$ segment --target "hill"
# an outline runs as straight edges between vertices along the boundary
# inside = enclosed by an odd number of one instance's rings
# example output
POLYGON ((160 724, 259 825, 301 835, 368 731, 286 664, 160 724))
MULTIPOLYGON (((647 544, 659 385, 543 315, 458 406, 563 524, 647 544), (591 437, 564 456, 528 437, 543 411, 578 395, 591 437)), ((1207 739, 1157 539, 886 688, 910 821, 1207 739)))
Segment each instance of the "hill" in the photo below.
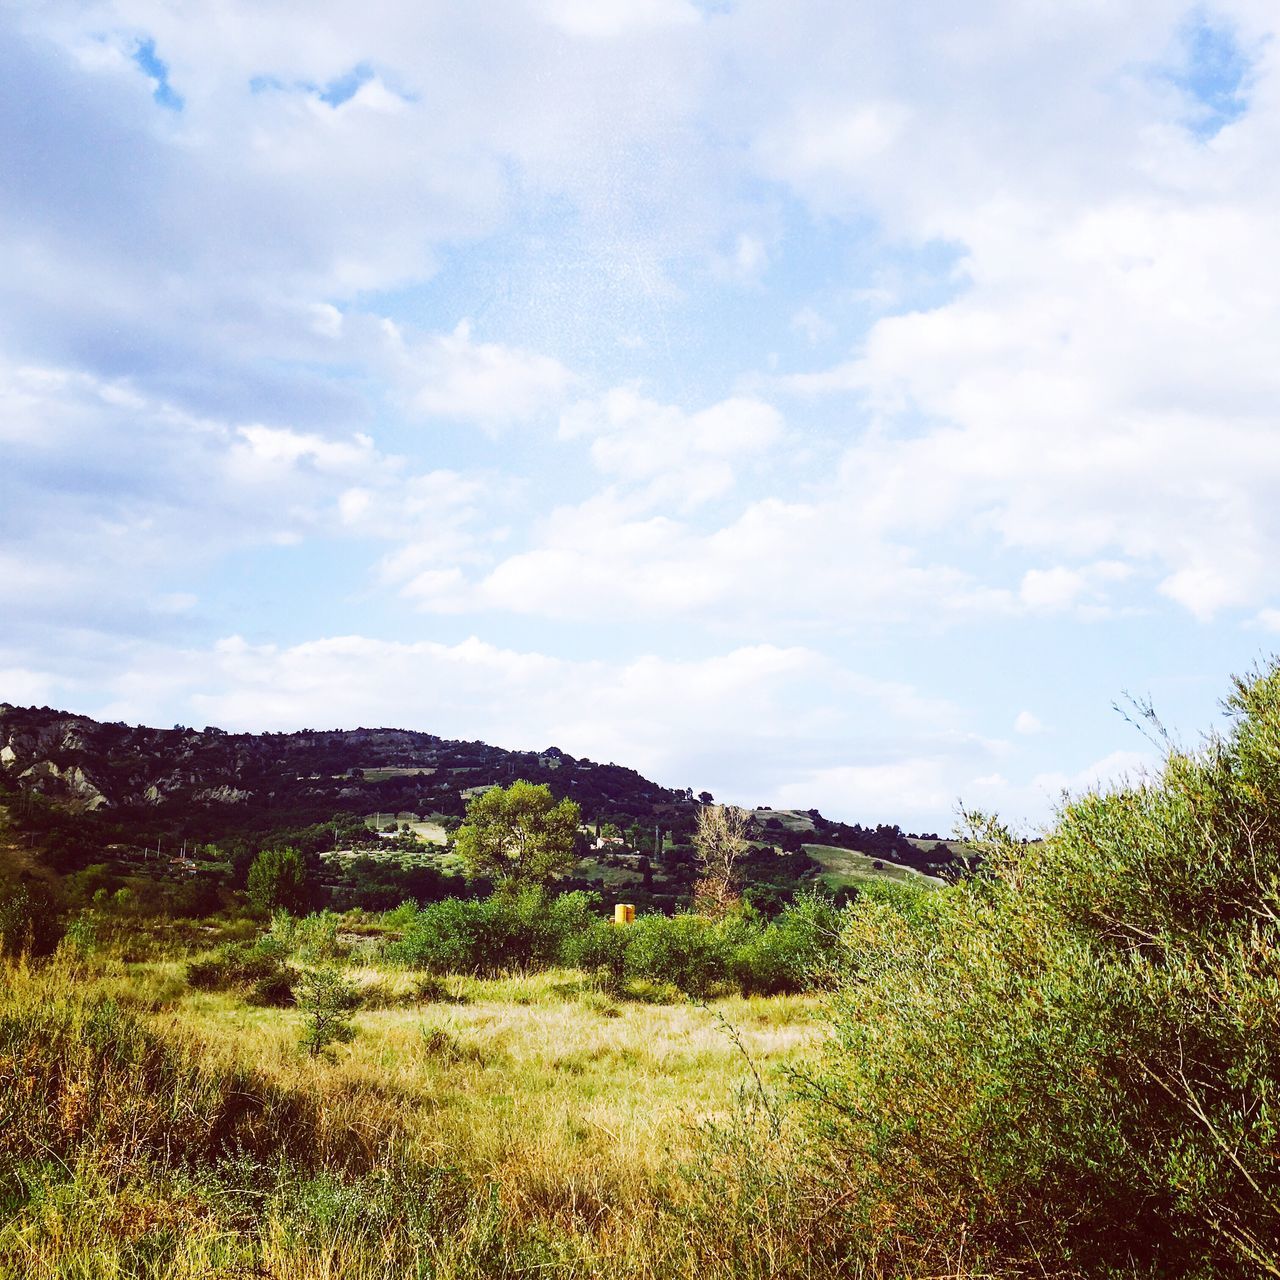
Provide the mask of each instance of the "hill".
MULTIPOLYGON (((120 875, 179 878, 204 884, 235 884, 259 848, 290 842, 314 858, 332 904, 381 906, 408 895, 423 900, 462 890, 456 867, 439 847, 477 789, 524 778, 580 804, 591 847, 579 868, 578 882, 668 909, 680 901, 692 876, 690 838, 706 793, 662 786, 621 765, 574 757, 553 746, 537 751, 517 751, 415 731, 383 727, 254 734, 181 726, 165 729, 104 722, 61 710, 0 704, 0 803, 9 809, 7 842, 16 851, 40 849, 44 866, 66 876, 109 862, 120 875), (610 823, 622 834, 597 840, 610 823)), ((816 882, 822 868, 804 849, 808 843, 847 849, 886 865, 954 878, 965 865, 946 845, 910 839, 895 826, 865 827, 829 821, 816 810, 778 811, 755 809, 746 877, 764 906, 784 898, 802 883, 816 882)))

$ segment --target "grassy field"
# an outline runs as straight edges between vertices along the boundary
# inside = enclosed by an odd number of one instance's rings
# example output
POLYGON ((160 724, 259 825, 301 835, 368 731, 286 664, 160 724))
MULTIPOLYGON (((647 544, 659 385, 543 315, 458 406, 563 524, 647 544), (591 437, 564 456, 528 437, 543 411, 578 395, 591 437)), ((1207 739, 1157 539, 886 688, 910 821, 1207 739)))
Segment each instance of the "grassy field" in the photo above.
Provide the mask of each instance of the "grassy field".
POLYGON ((0 1277, 206 1277, 357 1278, 414 1276, 711 1274, 720 1245, 713 1232, 700 1247, 693 1243, 706 1211, 688 1167, 705 1161, 709 1131, 734 1127, 746 1097, 771 1089, 820 1039, 815 997, 727 998, 704 1004, 613 999, 576 970, 424 983, 421 975, 386 965, 347 963, 345 973, 364 993, 353 1042, 317 1058, 300 1052, 301 1011, 250 1006, 236 993, 193 990, 184 979, 186 957, 152 940, 144 946, 126 946, 84 962, 8 967, 0 1000, 0 1093, 34 1109, 28 1122, 6 1107, 0 1227, 0 1277), (228 1098, 275 1099, 271 1106, 301 1112, 316 1135, 300 1142, 296 1115, 275 1147, 213 1166, 209 1156, 192 1157, 162 1125, 151 1143, 140 1140, 159 1113, 196 1120, 197 1131, 216 1129, 228 1098), (67 1024, 80 1028, 108 1018, 113 1053, 144 1045, 114 1072, 82 1030, 57 1049, 67 1024), (13 1028, 22 1028, 22 1053, 7 1052, 13 1028), (99 1116, 121 1116, 107 1133, 99 1116))
POLYGON ((832 890, 856 886, 877 880, 888 880, 938 886, 944 884, 942 880, 911 868, 874 858, 848 849, 818 844, 805 844, 802 849, 824 868, 820 878, 832 890))

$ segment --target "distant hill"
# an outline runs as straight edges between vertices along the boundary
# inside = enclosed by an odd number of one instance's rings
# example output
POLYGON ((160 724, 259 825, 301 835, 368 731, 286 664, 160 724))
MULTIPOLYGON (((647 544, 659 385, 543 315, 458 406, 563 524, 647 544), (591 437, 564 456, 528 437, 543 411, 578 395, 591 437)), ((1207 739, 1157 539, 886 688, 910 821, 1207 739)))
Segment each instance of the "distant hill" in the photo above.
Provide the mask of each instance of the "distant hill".
POLYGON ((540 752, 507 750, 479 742, 449 740, 428 733, 386 728, 233 735, 213 727, 159 729, 108 723, 48 708, 21 708, 0 702, 0 766, 11 780, 85 811, 107 810, 176 818, 200 828, 244 829, 267 817, 274 824, 325 820, 337 810, 370 815, 378 811, 413 810, 462 815, 466 791, 519 778, 549 783, 557 794, 573 796, 589 819, 598 813, 631 819, 671 817, 697 809, 692 792, 663 788, 625 767, 575 759, 552 746, 540 752))
MULTIPOLYGON (((102 722, 63 711, 0 703, 0 802, 9 810, 9 843, 25 823, 28 844, 39 844, 56 870, 75 871, 107 855, 127 859, 131 850, 217 845, 226 857, 243 861, 269 841, 286 838, 320 857, 356 834, 360 845, 374 814, 416 825, 460 819, 474 790, 520 778, 548 785, 555 795, 575 799, 590 827, 609 822, 630 833, 630 855, 605 848, 586 872, 613 886, 634 884, 675 900, 685 879, 678 873, 702 802, 690 788, 668 789, 623 766, 572 757, 553 745, 540 751, 516 751, 409 730, 382 727, 238 735, 213 727, 161 729, 102 722)), ((828 821, 817 811, 756 810, 753 815, 753 836, 759 843, 751 858, 759 881, 779 890, 823 869, 803 851, 806 844, 841 847, 932 875, 955 875, 964 865, 945 844, 911 840, 894 825, 869 828, 828 821), (768 865, 774 854, 786 864, 768 865)))

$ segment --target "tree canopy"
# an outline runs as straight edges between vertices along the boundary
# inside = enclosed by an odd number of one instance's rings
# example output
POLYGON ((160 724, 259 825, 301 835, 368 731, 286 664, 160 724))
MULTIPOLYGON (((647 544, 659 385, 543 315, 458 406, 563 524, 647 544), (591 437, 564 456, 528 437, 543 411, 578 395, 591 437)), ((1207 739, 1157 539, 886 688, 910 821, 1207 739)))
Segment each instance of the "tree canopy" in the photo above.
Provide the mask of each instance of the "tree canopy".
POLYGON ((579 805, 566 798, 556 803, 547 785, 518 780, 506 788, 493 787, 468 801, 465 821, 458 831, 456 849, 471 874, 487 876, 503 889, 544 884, 570 870, 576 860, 578 827, 581 819, 579 805))
POLYGON ((280 849, 264 850, 258 854, 249 870, 246 885, 248 896, 255 909, 264 912, 282 908, 296 914, 305 912, 309 904, 306 863, 303 854, 293 846, 280 849))

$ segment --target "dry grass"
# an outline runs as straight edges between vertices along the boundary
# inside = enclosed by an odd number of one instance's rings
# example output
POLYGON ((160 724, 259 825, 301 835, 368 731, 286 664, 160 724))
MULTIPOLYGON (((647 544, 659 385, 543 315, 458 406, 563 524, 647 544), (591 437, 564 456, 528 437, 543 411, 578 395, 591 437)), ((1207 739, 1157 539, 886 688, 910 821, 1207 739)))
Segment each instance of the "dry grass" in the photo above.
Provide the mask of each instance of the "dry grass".
MULTIPOLYGON (((727 999, 708 1007, 615 1002, 601 996, 572 971, 553 971, 495 980, 452 979, 447 986, 461 1002, 362 1011, 356 1018, 358 1038, 331 1061, 309 1062, 298 1054, 301 1015, 291 1010, 251 1009, 223 994, 190 993, 168 1013, 228 1063, 247 1064, 285 1085, 316 1087, 339 1097, 375 1095, 393 1101, 418 1153, 454 1164, 519 1196, 535 1170, 541 1183, 572 1174, 642 1197, 655 1176, 693 1152, 700 1123, 727 1114, 750 1069, 719 1018, 736 1027, 743 1046, 766 1076, 798 1058, 818 1038, 811 997, 727 999)), ((390 970, 353 970, 361 985, 411 994, 416 976, 390 970)), ((162 966, 138 973, 138 991, 168 990, 173 976, 162 966)))
MULTIPOLYGON (((389 968, 354 968, 349 974, 391 1006, 360 1011, 356 1040, 325 1061, 300 1054, 300 1012, 248 1007, 232 994, 191 990, 178 959, 128 964, 117 958, 9 971, 0 1012, 81 1002, 87 993, 112 1000, 215 1078, 246 1078, 317 1113, 313 1140, 327 1151, 359 1150, 363 1159, 333 1182, 324 1174, 292 1173, 289 1188, 238 1206, 220 1182, 140 1163, 121 1174, 102 1151, 58 1157, 24 1193, 0 1214, 0 1277, 64 1278, 249 1276, 301 1280, 418 1276, 456 1277, 525 1274, 663 1276, 716 1274, 714 1237, 695 1248, 683 1207, 691 1193, 680 1166, 697 1158, 707 1122, 731 1119, 739 1090, 753 1081, 743 1048, 766 1081, 803 1055, 820 1035, 810 998, 727 999, 708 1006, 613 1001, 572 970, 490 980, 448 979, 448 1001, 413 1002, 421 977, 389 968), (395 1207, 413 1168, 440 1173, 439 1187, 411 1192, 411 1205, 395 1207), (407 1222, 436 1194, 443 1197, 425 1234, 407 1222)), ((726 1262, 722 1274, 744 1274, 726 1262)))

